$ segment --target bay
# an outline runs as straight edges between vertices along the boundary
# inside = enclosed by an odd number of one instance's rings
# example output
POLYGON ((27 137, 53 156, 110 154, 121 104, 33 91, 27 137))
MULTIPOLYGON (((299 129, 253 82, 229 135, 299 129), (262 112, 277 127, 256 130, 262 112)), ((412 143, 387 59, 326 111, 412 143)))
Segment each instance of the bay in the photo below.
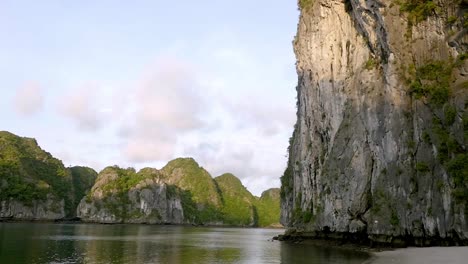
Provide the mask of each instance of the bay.
POLYGON ((306 263, 316 264, 323 263, 337 263, 350 264, 361 263, 368 259, 368 254, 348 250, 282 242, 270 240, 272 237, 285 232, 280 229, 230 228, 179 226, 135 225, 68 224, 61 223, 0 223, 0 263, 176 263, 295 263, 299 264, 306 263))

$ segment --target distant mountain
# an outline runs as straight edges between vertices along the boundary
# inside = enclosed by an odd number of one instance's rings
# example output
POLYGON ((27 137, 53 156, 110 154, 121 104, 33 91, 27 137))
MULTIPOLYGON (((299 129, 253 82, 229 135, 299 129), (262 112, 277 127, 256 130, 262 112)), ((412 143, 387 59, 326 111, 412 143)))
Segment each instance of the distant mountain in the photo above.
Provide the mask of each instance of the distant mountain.
POLYGON ((77 209, 78 217, 87 222, 112 223, 190 224, 246 226, 276 226, 279 221, 279 189, 264 192, 261 198, 255 197, 244 187, 239 179, 231 174, 224 174, 214 179, 193 158, 178 158, 170 162, 160 170, 150 168, 146 168, 137 172, 132 168, 124 169, 116 166, 108 167, 99 173, 96 182, 91 191, 81 202, 77 209))
POLYGON ((271 189, 264 192, 260 198, 253 196, 233 174, 224 174, 213 179, 209 173, 192 158, 179 158, 171 161, 160 170, 152 168, 145 168, 137 172, 132 168, 123 169, 117 166, 110 166, 102 170, 99 174, 91 168, 78 166, 65 168, 62 162, 40 148, 35 139, 19 137, 9 132, 0 131, 0 219, 51 220, 70 218, 77 216, 84 222, 113 223, 187 224, 246 226, 277 226, 279 221, 279 189, 271 189))

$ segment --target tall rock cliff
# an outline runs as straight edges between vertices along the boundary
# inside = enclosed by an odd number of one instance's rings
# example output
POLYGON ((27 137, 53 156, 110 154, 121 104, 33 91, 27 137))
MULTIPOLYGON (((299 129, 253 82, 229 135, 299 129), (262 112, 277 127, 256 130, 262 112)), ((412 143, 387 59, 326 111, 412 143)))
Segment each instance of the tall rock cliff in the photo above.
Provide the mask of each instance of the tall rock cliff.
POLYGON ((281 204, 282 211, 281 220, 284 225, 304 235, 359 239, 385 243, 399 243, 420 245, 465 243, 468 239, 468 156, 467 152, 468 128, 468 70, 467 55, 468 1, 444 0, 425 1, 417 0, 383 1, 362 0, 299 0, 301 13, 294 48, 297 60, 298 85, 297 90, 297 122, 290 142, 288 167, 282 177, 281 204))

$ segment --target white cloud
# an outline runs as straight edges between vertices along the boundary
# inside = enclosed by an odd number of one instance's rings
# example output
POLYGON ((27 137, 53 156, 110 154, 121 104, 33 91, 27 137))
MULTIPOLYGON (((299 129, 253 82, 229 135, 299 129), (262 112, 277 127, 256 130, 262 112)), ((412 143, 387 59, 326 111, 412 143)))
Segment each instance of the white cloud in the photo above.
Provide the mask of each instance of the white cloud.
POLYGON ((279 179, 286 165, 286 159, 287 139, 290 135, 289 129, 282 129, 280 133, 271 134, 266 137, 257 127, 254 122, 250 122, 243 128, 238 128, 233 120, 229 120, 215 130, 203 133, 204 132, 198 131, 189 138, 185 138, 180 142, 183 149, 180 156, 192 156, 214 176, 217 176, 223 173, 230 172, 239 177, 242 181, 254 194, 259 195, 267 188, 274 187, 279 187, 279 179))
POLYGON ((17 91, 14 99, 14 103, 15 109, 17 113, 23 116, 30 116, 37 113, 42 109, 43 105, 44 95, 43 97, 43 92, 39 84, 34 82, 29 82, 20 87, 17 91))
POLYGON ((286 165, 286 149, 295 119, 293 95, 294 91, 294 81, 278 78, 273 81, 264 78, 271 75, 280 76, 284 68, 260 62, 254 59, 251 52, 229 47, 202 57, 206 62, 193 65, 177 59, 161 59, 149 66, 139 79, 131 83, 120 83, 121 89, 110 89, 111 95, 101 92, 97 88, 76 90, 65 101, 65 114, 78 122, 80 128, 96 129, 102 126, 99 133, 105 130, 111 132, 118 142, 114 149, 106 149, 115 155, 115 161, 109 159, 112 155, 100 158, 112 163, 139 168, 146 166, 156 167, 156 164, 163 164, 176 157, 187 156, 193 157, 215 177, 223 173, 230 172, 238 176, 253 194, 258 195, 267 188, 279 187, 279 179, 286 165), (292 90, 290 94, 292 98, 287 99, 281 89, 292 90))
POLYGON ((103 119, 103 112, 99 107, 98 99, 103 99, 98 95, 99 87, 95 84, 89 84, 76 89, 64 97, 60 97, 59 108, 60 113, 64 115, 77 123, 79 129, 84 130, 95 131, 102 125, 103 119))
MULTIPOLYGON (((239 71, 236 77, 232 70, 243 62, 234 60, 230 65, 227 59, 222 65, 212 64, 213 68, 195 67, 175 59, 160 60, 149 68, 140 80, 120 94, 126 97, 124 107, 115 119, 119 119, 121 124, 118 134, 122 141, 120 151, 125 164, 152 166, 163 163, 180 156, 192 156, 215 177, 223 173, 230 172, 239 177, 242 181, 254 194, 259 195, 267 188, 279 186, 279 178, 286 164, 287 140, 291 134, 294 121, 294 105, 273 93, 264 93, 266 89, 262 83, 262 77, 251 71, 239 71), (220 74, 222 66, 227 75, 220 74)), ((254 61, 246 63, 254 67, 254 61)), ((233 51, 228 54, 241 54, 233 51)))
POLYGON ((144 76, 135 86, 130 88, 128 93, 132 110, 127 113, 121 128, 121 134, 126 142, 123 153, 126 158, 133 162, 149 162, 173 158, 178 139, 186 133, 203 127, 203 122, 200 117, 204 107, 201 89, 188 66, 174 59, 159 61, 156 65, 152 66, 144 76))
POLYGON ((210 117, 210 128, 194 132, 180 140, 179 145, 181 156, 192 156, 214 176, 227 172, 231 172, 241 179, 243 183, 254 195, 260 195, 265 189, 280 186, 279 178, 284 171, 287 162, 286 155, 288 144, 288 139, 292 133, 295 117, 294 87, 295 79, 287 78, 284 74, 287 63, 279 61, 274 64, 265 63, 251 58, 257 58, 253 52, 242 48, 228 47, 219 49, 212 54, 213 58, 206 58, 212 65, 206 65, 202 72, 196 75, 203 77, 203 84, 210 88, 205 96, 209 98, 210 108, 205 115, 210 117))

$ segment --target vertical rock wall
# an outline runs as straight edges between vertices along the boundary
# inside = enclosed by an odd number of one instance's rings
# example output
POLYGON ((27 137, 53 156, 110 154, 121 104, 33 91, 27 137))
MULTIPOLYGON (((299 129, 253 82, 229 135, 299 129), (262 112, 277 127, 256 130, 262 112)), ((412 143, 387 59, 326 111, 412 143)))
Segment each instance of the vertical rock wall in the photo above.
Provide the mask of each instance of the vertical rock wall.
POLYGON ((350 237, 386 243, 401 241, 409 244, 462 243, 468 239, 467 219, 468 215, 468 159, 466 147, 468 119, 466 110, 468 90, 467 37, 467 1, 412 1, 316 0, 312 1, 299 1, 301 13, 294 45, 297 61, 298 84, 297 121, 290 146, 288 168, 282 178, 282 225, 313 236, 327 235, 339 238, 350 237))

